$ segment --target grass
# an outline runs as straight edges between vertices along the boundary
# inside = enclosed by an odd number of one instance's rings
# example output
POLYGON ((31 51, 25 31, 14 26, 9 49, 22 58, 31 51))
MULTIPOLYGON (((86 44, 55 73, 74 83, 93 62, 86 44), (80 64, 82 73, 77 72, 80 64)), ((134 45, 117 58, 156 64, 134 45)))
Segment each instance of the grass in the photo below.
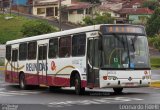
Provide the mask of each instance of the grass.
POLYGON ((160 57, 151 57, 150 60, 151 64, 151 68, 154 69, 160 69, 160 57))
POLYGON ((10 16, 6 14, 4 15, 5 14, 0 14, 0 43, 5 44, 6 42, 6 41, 15 39, 22 38, 22 33, 20 31, 23 24, 27 21, 28 21, 28 19, 20 16, 10 15, 14 18, 10 19, 6 19, 4 18, 10 16))

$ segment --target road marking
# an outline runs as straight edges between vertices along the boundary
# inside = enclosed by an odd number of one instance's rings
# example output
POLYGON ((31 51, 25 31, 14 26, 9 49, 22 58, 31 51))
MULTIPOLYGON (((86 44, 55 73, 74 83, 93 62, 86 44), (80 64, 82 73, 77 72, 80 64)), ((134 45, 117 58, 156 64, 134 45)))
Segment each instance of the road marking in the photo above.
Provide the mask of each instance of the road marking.
POLYGON ((0 88, 0 91, 2 91, 6 89, 7 88, 0 88))
POLYGON ((22 96, 26 95, 39 94, 41 92, 29 91, 0 91, 0 97, 5 96, 22 96))
POLYGON ((134 101, 141 101, 145 99, 136 98, 128 97, 115 97, 113 98, 102 98, 98 99, 84 100, 77 100, 71 101, 57 102, 52 102, 47 105, 50 107, 64 107, 68 106, 81 105, 87 105, 98 104, 102 104, 117 103, 127 102, 134 101))

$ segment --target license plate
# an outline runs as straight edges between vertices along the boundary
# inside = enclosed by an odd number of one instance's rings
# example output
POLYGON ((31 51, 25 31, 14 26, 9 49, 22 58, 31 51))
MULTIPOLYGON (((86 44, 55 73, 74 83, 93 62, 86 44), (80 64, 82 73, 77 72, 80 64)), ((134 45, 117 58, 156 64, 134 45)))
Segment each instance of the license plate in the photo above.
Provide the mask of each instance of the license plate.
POLYGON ((134 83, 125 83, 125 86, 134 86, 134 83))

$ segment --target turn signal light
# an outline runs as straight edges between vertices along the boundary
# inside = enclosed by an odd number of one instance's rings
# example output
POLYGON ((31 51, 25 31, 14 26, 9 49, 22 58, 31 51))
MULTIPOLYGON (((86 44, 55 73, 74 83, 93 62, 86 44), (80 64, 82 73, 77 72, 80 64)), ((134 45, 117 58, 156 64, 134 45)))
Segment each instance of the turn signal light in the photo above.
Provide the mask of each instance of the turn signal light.
POLYGON ((103 76, 103 79, 106 80, 109 78, 107 76, 103 76))

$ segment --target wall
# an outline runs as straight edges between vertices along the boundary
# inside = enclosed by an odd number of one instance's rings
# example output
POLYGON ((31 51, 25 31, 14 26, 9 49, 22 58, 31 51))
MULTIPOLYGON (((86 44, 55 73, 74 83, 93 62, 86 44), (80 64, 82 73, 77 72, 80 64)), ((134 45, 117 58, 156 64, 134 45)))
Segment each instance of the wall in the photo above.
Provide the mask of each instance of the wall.
POLYGON ((27 1, 29 0, 13 0, 13 5, 27 5, 27 1))
POLYGON ((4 58, 5 56, 5 45, 0 45, 0 58, 4 58))
POLYGON ((81 23, 83 23, 83 20, 86 16, 85 11, 86 13, 85 9, 84 9, 82 14, 77 14, 77 10, 73 11, 75 12, 71 14, 72 13, 68 13, 68 21, 76 24, 81 23))
MULTIPOLYGON (((58 5, 49 5, 47 6, 37 6, 33 7, 33 15, 35 15, 39 16, 46 17, 46 8, 51 7, 58 7, 58 5), (45 8, 45 13, 43 14, 39 14, 37 15, 37 8, 45 8)), ((54 16, 57 18, 58 18, 58 16, 54 16)))
POLYGON ((134 20, 131 22, 136 24, 137 23, 142 23, 142 22, 139 18, 140 16, 144 16, 149 17, 152 15, 129 15, 129 20, 134 20))

